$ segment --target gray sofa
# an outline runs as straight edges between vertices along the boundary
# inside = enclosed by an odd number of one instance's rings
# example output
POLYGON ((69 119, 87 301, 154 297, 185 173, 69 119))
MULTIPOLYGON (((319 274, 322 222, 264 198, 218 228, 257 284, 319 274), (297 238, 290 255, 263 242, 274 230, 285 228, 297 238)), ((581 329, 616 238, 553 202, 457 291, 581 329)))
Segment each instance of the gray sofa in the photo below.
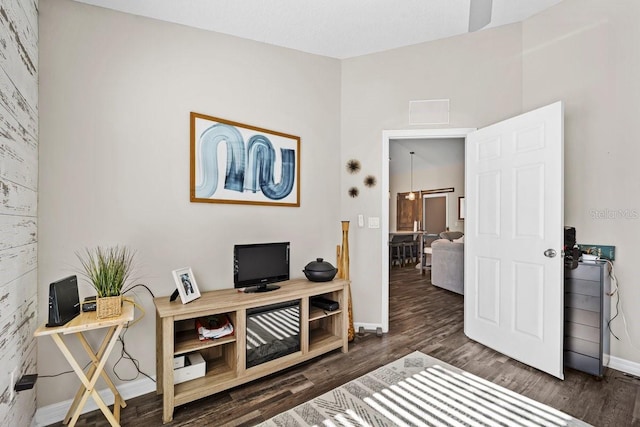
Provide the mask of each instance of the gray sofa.
POLYGON ((431 281, 433 285, 461 294, 464 294, 464 243, 441 238, 435 241, 431 245, 432 250, 431 267, 431 281))

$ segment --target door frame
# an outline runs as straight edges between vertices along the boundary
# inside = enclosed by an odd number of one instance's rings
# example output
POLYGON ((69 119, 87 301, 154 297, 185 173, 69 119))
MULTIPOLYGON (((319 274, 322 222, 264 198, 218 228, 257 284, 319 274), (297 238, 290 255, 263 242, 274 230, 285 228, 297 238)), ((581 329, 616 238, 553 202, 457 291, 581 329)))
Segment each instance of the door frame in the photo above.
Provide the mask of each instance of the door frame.
POLYGON ((402 139, 457 139, 462 138, 466 140, 467 134, 477 129, 475 128, 450 128, 445 129, 417 129, 383 130, 382 135, 382 169, 380 190, 381 200, 381 224, 380 231, 381 253, 381 276, 382 280, 381 287, 381 314, 382 332, 385 333, 389 331, 389 258, 388 253, 389 221, 390 186, 389 167, 390 141, 402 139))

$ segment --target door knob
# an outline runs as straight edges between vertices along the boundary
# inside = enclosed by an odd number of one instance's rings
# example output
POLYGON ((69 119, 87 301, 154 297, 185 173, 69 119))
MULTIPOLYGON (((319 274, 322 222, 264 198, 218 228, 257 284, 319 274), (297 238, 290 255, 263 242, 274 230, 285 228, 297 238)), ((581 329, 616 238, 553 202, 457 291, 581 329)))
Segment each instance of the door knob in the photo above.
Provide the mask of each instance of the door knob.
POLYGON ((544 255, 547 257, 552 258, 556 256, 557 252, 553 249, 548 249, 544 251, 544 255))

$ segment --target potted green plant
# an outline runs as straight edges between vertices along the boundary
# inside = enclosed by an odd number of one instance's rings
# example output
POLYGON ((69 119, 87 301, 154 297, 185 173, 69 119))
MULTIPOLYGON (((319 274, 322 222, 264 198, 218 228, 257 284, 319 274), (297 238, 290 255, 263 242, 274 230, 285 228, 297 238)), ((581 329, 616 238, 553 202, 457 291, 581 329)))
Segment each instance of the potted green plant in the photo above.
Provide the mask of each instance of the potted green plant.
POLYGON ((76 254, 81 263, 83 271, 81 273, 96 291, 96 317, 101 318, 114 317, 121 315, 122 299, 122 294, 127 291, 134 265, 135 252, 126 247, 104 247, 98 246, 76 254))

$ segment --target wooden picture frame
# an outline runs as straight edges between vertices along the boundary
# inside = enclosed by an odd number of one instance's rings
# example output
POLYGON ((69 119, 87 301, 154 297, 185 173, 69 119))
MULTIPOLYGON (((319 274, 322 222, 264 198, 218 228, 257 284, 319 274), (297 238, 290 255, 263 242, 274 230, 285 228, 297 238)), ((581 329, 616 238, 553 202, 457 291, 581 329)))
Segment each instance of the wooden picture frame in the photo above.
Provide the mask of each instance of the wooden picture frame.
POLYGON ((190 202, 221 203, 300 207, 300 137, 197 113, 191 111, 190 116, 190 202))
POLYGON ((172 272, 181 301, 184 305, 200 297, 201 295, 191 268, 189 267, 186 267, 174 270, 172 272))
POLYGON ((465 197, 463 196, 459 196, 458 199, 458 220, 464 220, 465 218, 465 197))

